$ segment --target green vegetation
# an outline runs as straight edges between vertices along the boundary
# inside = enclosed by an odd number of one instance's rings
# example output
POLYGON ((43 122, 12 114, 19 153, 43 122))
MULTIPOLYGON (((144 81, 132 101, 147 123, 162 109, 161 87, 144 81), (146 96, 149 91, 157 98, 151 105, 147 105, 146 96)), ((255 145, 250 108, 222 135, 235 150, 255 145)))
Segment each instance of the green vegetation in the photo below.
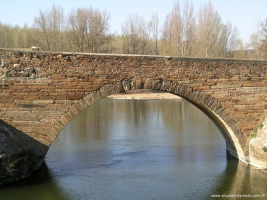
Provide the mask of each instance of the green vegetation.
POLYGON ((251 138, 256 138, 257 137, 257 133, 253 133, 249 136, 251 136, 251 138))
POLYGON ((172 9, 165 19, 159 19, 157 13, 152 14, 150 22, 145 22, 143 18, 137 15, 130 15, 121 26, 121 34, 110 33, 110 20, 111 17, 107 11, 101 11, 97 9, 89 8, 77 8, 66 14, 65 15, 62 7, 53 5, 50 10, 45 11, 41 10, 38 15, 34 17, 32 27, 26 24, 22 27, 0 23, 0 48, 29 48, 32 46, 36 46, 45 51, 62 51, 81 52, 104 53, 118 53, 156 55, 166 55, 184 57, 218 57, 223 58, 227 57, 246 58, 267 58, 267 19, 261 23, 259 30, 251 36, 251 40, 249 44, 245 44, 238 38, 239 34, 237 28, 230 23, 223 23, 221 18, 217 11, 215 11, 211 2, 203 5, 196 12, 192 2, 186 0, 184 8, 179 3, 175 3, 172 9), (164 21, 162 27, 160 27, 160 20, 164 21))
POLYGON ((258 130, 261 130, 263 128, 264 124, 261 123, 258 127, 258 130))
POLYGON ((264 152, 267 152, 267 147, 265 146, 262 148, 264 152))
POLYGON ((258 126, 254 131, 255 132, 251 134, 251 137, 254 138, 256 137, 258 132, 263 128, 264 124, 262 123, 259 125, 258 126))
POLYGON ((10 174, 11 174, 17 171, 18 169, 13 168, 15 167, 17 162, 19 161, 17 160, 15 160, 12 162, 11 163, 9 159, 8 162, 5 167, 5 170, 10 174))

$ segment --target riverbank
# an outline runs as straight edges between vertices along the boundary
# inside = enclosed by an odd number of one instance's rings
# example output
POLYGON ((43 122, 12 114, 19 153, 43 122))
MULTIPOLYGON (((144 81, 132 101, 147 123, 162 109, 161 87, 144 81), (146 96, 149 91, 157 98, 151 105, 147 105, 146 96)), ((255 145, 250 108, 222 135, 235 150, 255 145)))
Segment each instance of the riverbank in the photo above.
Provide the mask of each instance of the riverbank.
POLYGON ((146 91, 140 90, 135 90, 137 91, 132 91, 125 93, 116 94, 108 96, 107 98, 114 99, 126 99, 143 100, 156 100, 160 99, 169 100, 174 100, 180 101, 184 100, 180 97, 176 95, 170 94, 172 93, 162 92, 156 92, 150 91, 144 90, 146 91))

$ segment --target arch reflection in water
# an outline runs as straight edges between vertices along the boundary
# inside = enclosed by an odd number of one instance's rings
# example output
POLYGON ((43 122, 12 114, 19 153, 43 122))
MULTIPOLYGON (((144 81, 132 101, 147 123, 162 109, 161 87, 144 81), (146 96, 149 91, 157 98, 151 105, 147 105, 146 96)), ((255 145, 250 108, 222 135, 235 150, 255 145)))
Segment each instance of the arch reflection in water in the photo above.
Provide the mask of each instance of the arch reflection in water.
MULTIPOLYGON (((117 100, 105 99, 96 103, 76 117, 67 125, 53 144, 46 158, 50 179, 44 180, 43 184, 27 185, 31 192, 36 190, 44 184, 51 184, 47 191, 52 194, 60 192, 62 199, 196 199, 209 199, 212 194, 251 193, 263 193, 265 189, 266 175, 239 163, 236 159, 227 161, 225 142, 220 132, 210 119, 196 107, 186 101, 180 102, 161 100, 117 100)), ((1 195, 17 188, 0 190, 1 195)))

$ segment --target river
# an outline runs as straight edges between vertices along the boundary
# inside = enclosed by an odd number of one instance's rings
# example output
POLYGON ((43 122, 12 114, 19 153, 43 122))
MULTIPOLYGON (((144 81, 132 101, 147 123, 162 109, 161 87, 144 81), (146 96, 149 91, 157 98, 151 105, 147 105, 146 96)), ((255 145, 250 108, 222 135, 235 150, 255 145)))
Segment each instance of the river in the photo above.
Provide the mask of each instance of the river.
POLYGON ((103 99, 85 110, 73 119, 62 131, 56 139, 49 150, 42 168, 31 177, 13 184, 0 188, 0 200, 37 200, 94 199, 98 200, 105 199, 164 199, 168 200, 175 199, 216 199, 216 195, 223 197, 234 195, 238 200, 240 195, 245 195, 259 198, 267 196, 267 174, 246 165, 231 157, 227 156, 225 142, 219 130, 209 118, 197 108, 190 103, 185 101, 157 100, 127 100, 103 99))

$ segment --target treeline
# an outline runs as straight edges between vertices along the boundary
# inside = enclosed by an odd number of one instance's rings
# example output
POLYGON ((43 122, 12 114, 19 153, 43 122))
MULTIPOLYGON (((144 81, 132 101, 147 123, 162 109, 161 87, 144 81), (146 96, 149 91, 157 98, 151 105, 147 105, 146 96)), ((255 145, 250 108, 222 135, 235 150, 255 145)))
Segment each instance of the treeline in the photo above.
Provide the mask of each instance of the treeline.
POLYGON ((214 9, 211 3, 205 4, 196 12, 192 3, 187 0, 182 8, 179 3, 175 3, 172 10, 166 17, 162 26, 157 13, 152 14, 150 22, 145 22, 142 17, 135 14, 130 15, 121 26, 121 34, 115 34, 110 31, 110 21, 111 17, 107 11, 101 11, 97 9, 89 8, 80 8, 71 10, 68 14, 65 14, 62 7, 53 5, 50 10, 45 11, 41 10, 38 15, 34 17, 33 23, 31 27, 26 24, 22 27, 5 24, 0 23, 0 47, 5 48, 28 48, 32 46, 36 46, 45 51, 64 51, 79 52, 133 54, 160 55, 164 55, 188 57, 205 57, 209 58, 213 57, 230 58, 267 58, 267 19, 261 23, 258 30, 251 36, 251 40, 249 44, 244 44, 239 38, 239 31, 229 22, 224 24, 218 13, 214 9))

